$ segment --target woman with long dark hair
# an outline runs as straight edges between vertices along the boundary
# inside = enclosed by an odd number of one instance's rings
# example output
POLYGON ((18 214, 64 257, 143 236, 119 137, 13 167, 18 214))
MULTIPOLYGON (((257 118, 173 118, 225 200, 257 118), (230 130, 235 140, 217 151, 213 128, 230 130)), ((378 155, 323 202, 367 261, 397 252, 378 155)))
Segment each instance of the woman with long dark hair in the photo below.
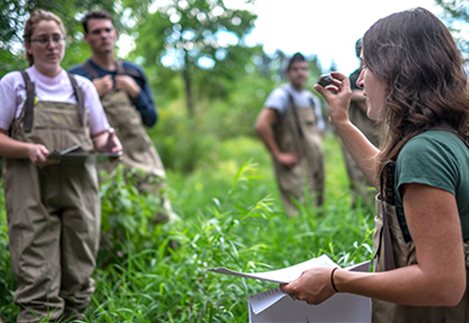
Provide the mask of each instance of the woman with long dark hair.
POLYGON ((357 273, 335 268, 319 268, 305 271, 300 278, 281 287, 286 292, 309 303, 320 303, 337 292, 346 292, 367 296, 373 299, 373 322, 469 322, 469 298, 467 290, 469 263, 469 103, 467 75, 464 70, 462 58, 448 30, 440 20, 427 10, 417 8, 391 15, 376 22, 364 35, 362 54, 364 67, 357 82, 363 88, 366 96, 368 117, 382 123, 384 140, 381 149, 374 147, 349 120, 347 112, 351 94, 349 80, 341 73, 333 73, 334 83, 326 88, 316 84, 316 89, 323 95, 329 106, 330 117, 344 144, 364 173, 379 189, 374 239, 375 253, 374 273, 357 273))

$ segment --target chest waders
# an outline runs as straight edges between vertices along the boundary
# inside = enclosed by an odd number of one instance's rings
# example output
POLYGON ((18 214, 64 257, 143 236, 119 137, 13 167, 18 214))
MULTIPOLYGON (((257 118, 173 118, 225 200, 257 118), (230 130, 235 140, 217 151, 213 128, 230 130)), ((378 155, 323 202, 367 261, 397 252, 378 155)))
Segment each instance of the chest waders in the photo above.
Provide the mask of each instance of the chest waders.
MULTIPOLYGON (((90 158, 80 163, 60 163, 42 167, 35 166, 27 159, 5 159, 5 201, 7 213, 10 250, 17 287, 14 297, 15 301, 21 308, 17 318, 18 322, 36 322, 43 318, 56 319, 63 315, 70 315, 81 312, 88 306, 95 285, 91 275, 95 267, 95 262, 99 241, 100 215, 100 204, 95 161, 90 158)), ((78 104, 42 101, 37 101, 34 84, 30 80, 26 72, 22 72, 28 94, 20 117, 14 121, 10 129, 10 137, 23 142, 43 144, 49 151, 66 148, 78 144, 86 151, 92 150, 93 146, 90 137, 87 116, 83 104, 83 95, 74 78, 69 76, 78 104)))
MULTIPOLYGON (((164 167, 153 143, 146 131, 143 124, 139 113, 130 100, 126 92, 122 90, 113 89, 113 91, 103 96, 101 100, 103 106, 108 120, 110 124, 115 130, 117 136, 121 142, 123 147, 123 156, 121 162, 130 169, 136 169, 140 171, 142 175, 136 174, 138 177, 138 190, 154 195, 160 200, 162 208, 156 215, 156 222, 165 222, 175 220, 176 216, 173 211, 171 204, 165 193, 165 172, 164 167)), ((94 79, 99 77, 97 73, 91 64, 88 62, 83 65, 84 70, 94 79)), ((117 75, 128 75, 121 60, 116 63, 116 71, 117 75)), ((112 172, 118 164, 114 163, 109 163, 103 166, 108 172, 112 172)))
MULTIPOLYGON (((350 180, 350 187, 352 195, 352 205, 357 205, 358 200, 360 199, 371 206, 373 205, 374 197, 376 193, 371 182, 369 182, 354 160, 341 143, 342 152, 343 152, 346 169, 350 180)), ((349 119, 367 138, 371 143, 377 147, 379 146, 379 128, 375 121, 368 118, 366 112, 362 110, 358 103, 351 101, 349 109, 349 119)))
POLYGON ((274 128, 275 139, 281 151, 285 153, 294 153, 300 156, 300 163, 290 168, 284 166, 273 159, 274 167, 283 205, 289 217, 298 214, 298 210, 297 203, 305 203, 305 189, 309 195, 309 199, 318 206, 323 203, 324 189, 324 166, 321 136, 317 127, 317 122, 316 117, 312 108, 297 108, 292 96, 286 89, 289 99, 289 107, 283 118, 274 128))
MULTIPOLYGON (((412 240, 407 242, 400 227, 396 209, 394 202, 394 162, 388 162, 381 177, 381 192, 376 201, 376 206, 377 214, 375 218, 374 246, 375 250, 374 267, 376 272, 380 272, 390 270, 415 264, 417 263, 415 246, 412 240)), ((372 300, 372 323, 394 322, 399 323, 465 323, 469 322, 469 293, 467 287, 464 296, 458 306, 450 308, 448 307, 421 307, 400 305, 378 300, 372 300)), ((466 280, 469 281, 469 243, 467 240, 464 244, 464 249, 466 264, 466 280)))

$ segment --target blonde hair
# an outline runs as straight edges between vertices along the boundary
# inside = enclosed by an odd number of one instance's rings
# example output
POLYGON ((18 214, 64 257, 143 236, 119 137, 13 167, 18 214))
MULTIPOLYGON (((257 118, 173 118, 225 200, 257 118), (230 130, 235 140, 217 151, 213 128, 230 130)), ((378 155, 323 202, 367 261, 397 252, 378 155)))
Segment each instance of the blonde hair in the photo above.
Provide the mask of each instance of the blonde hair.
MULTIPOLYGON (((57 23, 62 34, 65 36, 66 32, 65 27, 62 21, 58 16, 51 12, 41 9, 37 9, 32 12, 30 16, 25 25, 23 36, 23 40, 25 45, 31 43, 31 38, 35 28, 39 22, 44 20, 49 21, 54 21, 57 23)), ((26 58, 30 66, 34 64, 34 60, 33 56, 26 51, 26 58)))

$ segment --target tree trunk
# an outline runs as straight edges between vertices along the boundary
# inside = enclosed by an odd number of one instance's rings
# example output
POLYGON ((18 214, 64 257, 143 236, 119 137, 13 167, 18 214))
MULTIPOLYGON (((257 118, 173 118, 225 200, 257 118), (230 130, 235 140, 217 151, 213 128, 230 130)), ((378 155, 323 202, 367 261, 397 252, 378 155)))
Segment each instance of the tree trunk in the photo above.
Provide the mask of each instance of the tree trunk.
POLYGON ((183 76, 184 86, 185 88, 186 106, 189 117, 193 118, 195 114, 194 107, 193 99, 192 86, 192 80, 190 70, 190 63, 188 58, 188 54, 186 51, 184 54, 184 67, 182 72, 183 76))

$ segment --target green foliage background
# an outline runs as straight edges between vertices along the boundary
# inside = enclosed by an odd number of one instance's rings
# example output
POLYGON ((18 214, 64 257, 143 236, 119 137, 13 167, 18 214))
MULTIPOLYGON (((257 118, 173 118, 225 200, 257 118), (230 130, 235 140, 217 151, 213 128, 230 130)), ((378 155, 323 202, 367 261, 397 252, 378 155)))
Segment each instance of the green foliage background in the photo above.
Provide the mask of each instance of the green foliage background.
MULTIPOLYGON (((97 287, 92 304, 86 313, 86 322, 247 322, 247 296, 276 285, 207 273, 208 268, 222 265, 244 271, 264 271, 291 265, 325 253, 341 265, 362 261, 371 258, 370 239, 372 220, 370 207, 350 209, 348 186, 339 146, 335 137, 327 135, 325 145, 327 162, 326 203, 320 216, 315 209, 305 208, 300 217, 289 219, 282 213, 268 155, 259 140, 246 136, 220 140, 217 145, 207 150, 208 154, 199 157, 197 165, 190 173, 174 170, 168 172, 168 193, 182 220, 173 225, 155 225, 151 223, 151 209, 155 201, 138 193, 132 176, 128 177, 121 173, 110 181, 105 181, 101 186, 103 209, 103 235, 111 238, 116 248, 114 252, 101 250, 95 275, 97 287), (170 246, 175 240, 180 247, 173 250, 170 246)), ((8 322, 14 319, 17 309, 12 303, 12 294, 15 286, 8 257, 5 216, 2 209, 0 246, 3 251, 0 257, 1 270, 0 287, 5 292, 0 295, 0 316, 8 322)))
MULTIPOLYGON (((246 296, 275 286, 270 284, 207 273, 207 268, 222 265, 243 271, 261 271, 284 267, 325 253, 342 266, 371 258, 372 207, 368 205, 352 209, 345 170, 337 138, 329 131, 325 137, 326 169, 326 202, 321 210, 304 208, 299 217, 290 219, 284 215, 280 204, 269 156, 253 131, 255 119, 268 93, 282 81, 282 68, 286 55, 280 51, 268 56, 260 47, 247 47, 242 40, 252 27, 256 17, 248 11, 225 11, 221 19, 200 23, 203 19, 195 13, 207 13, 214 5, 223 7, 225 1, 193 0, 172 0, 167 7, 152 13, 148 9, 156 1, 148 0, 95 0, 91 1, 9 0, 0 4, 0 77, 10 71, 27 67, 21 52, 21 29, 26 16, 33 8, 43 8, 54 11, 64 19, 69 35, 67 50, 63 65, 65 69, 86 59, 91 54, 82 40, 81 28, 77 22, 86 10, 103 7, 114 14, 119 31, 134 37, 137 47, 127 56, 144 67, 153 90, 160 114, 159 124, 149 131, 167 169, 168 194, 181 220, 173 225, 155 225, 152 220, 152 211, 159 202, 138 193, 134 177, 122 172, 112 179, 105 179, 101 186, 103 240, 113 247, 101 249, 95 276, 97 287, 92 303, 86 313, 86 322, 248 322, 246 296), (197 45, 221 31, 229 31, 236 35, 238 43, 221 49, 216 46, 197 45), (162 58, 169 53, 167 48, 179 49, 168 54, 183 58, 180 65, 163 65, 162 58), (201 66, 198 59, 203 56, 215 62, 211 68, 201 66), (170 16, 180 10, 180 20, 175 24, 170 16), (194 105, 193 110, 188 110, 188 94, 194 105), (192 38, 181 37, 184 30, 192 33, 192 38), (191 91, 186 88, 189 80, 191 91)), ((0 316, 6 322, 14 321, 18 308, 13 304, 14 280, 9 255, 5 207, 0 207, 0 316)), ((437 1, 456 22, 468 17, 461 0, 437 1)), ((310 67, 312 81, 324 72, 316 57, 312 56, 310 67)), ((4 205, 2 184, 0 179, 0 205, 4 205)))

